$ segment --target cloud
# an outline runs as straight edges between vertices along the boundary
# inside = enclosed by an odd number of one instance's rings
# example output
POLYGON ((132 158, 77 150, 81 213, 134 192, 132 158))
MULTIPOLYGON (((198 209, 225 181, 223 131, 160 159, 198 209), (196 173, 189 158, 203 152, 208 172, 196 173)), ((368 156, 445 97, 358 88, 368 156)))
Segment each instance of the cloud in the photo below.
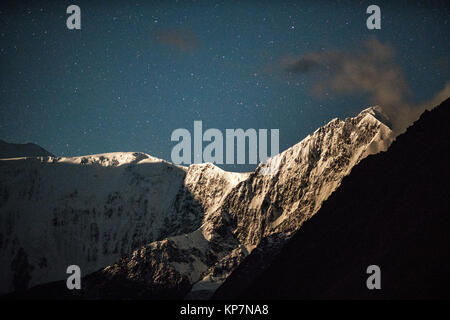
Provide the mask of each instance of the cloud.
POLYGON ((307 53, 300 57, 295 59, 291 57, 285 58, 282 62, 284 70, 289 73, 307 75, 313 78, 312 95, 321 96, 329 90, 338 94, 344 94, 365 93, 369 95, 370 103, 374 105, 379 105, 389 117, 392 123, 394 132, 401 133, 427 108, 432 107, 431 103, 440 102, 445 98, 450 94, 450 85, 448 85, 432 99, 428 102, 421 104, 414 102, 413 96, 402 71, 395 61, 395 53, 393 48, 380 42, 375 38, 371 38, 364 43, 360 51, 353 53, 349 53, 334 49, 307 53), (438 97, 444 97, 441 101, 437 101, 438 97))
POLYGON ((168 30, 162 30, 154 32, 154 37, 158 43, 177 49, 182 52, 190 52, 196 49, 198 45, 197 37, 193 31, 189 29, 183 28, 182 29, 168 30))

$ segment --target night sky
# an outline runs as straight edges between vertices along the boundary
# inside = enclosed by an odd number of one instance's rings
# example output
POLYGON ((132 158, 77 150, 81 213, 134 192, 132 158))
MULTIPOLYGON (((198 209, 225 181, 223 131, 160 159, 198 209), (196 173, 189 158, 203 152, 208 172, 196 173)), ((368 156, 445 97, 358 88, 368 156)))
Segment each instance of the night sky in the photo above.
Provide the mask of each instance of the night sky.
MULTIPOLYGON (((365 41, 375 38, 395 51, 395 63, 402 71, 415 101, 425 101, 442 89, 449 78, 449 29, 450 7, 445 2, 383 1, 358 2, 304 1, 291 2, 279 1, 107 1, 2 2, 0 14, 0 62, 1 68, 0 139, 15 143, 34 142, 60 157, 120 151, 139 151, 168 160, 175 142, 170 141, 172 131, 179 127, 193 131, 193 120, 202 120, 204 129, 217 128, 225 132, 225 128, 280 128, 280 152, 293 145, 333 118, 343 118, 357 114, 371 102, 366 92, 345 94, 331 90, 313 93, 312 89, 317 80, 308 75, 288 72, 284 62, 308 53, 336 49, 350 54, 359 50, 365 41), (366 25, 366 9, 372 3, 381 7, 381 30, 367 30, 366 25), (81 30, 68 30, 66 26, 66 9, 71 3, 81 7, 81 30)), ((247 170, 253 166, 221 166, 233 170, 247 170)))

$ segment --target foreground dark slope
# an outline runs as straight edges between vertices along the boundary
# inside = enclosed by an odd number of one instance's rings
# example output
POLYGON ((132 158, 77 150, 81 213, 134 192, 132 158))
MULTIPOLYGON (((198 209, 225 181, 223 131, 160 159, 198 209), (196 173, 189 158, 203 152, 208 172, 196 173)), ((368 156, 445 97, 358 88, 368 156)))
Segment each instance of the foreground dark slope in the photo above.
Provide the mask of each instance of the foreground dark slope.
POLYGON ((25 157, 54 156, 49 152, 41 147, 37 145, 32 143, 20 144, 8 143, 0 139, 0 159, 7 158, 25 157))
MULTIPOLYGON (((421 118, 394 142, 387 152, 368 157, 353 169, 350 175, 344 179, 339 189, 330 196, 316 215, 305 223, 274 260, 270 267, 248 285, 243 281, 249 272, 246 261, 231 275, 215 294, 215 299, 235 298, 262 299, 355 298, 450 298, 450 169, 450 131, 448 122, 450 118, 450 98, 441 104, 431 111, 426 111, 421 118), (381 267, 381 290, 368 290, 366 286, 366 268, 373 264, 381 267)), ((252 260, 252 254, 247 259, 252 260)))

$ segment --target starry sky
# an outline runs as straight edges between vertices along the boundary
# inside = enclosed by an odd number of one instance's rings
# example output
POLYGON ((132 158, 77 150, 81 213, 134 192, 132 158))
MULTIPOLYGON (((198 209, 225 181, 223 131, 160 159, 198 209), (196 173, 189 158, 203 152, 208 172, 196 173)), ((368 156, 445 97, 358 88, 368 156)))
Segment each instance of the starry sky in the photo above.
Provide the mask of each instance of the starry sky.
MULTIPOLYGON (((16 143, 35 142, 57 156, 71 156, 120 151, 141 151, 170 161, 170 152, 176 143, 169 140, 175 128, 185 128, 193 132, 193 120, 202 120, 204 129, 217 128, 225 132, 225 128, 278 128, 280 132, 280 152, 293 145, 333 118, 353 116, 369 105, 370 100, 365 92, 347 94, 324 89, 318 94, 311 91, 318 79, 304 74, 288 72, 284 63, 308 53, 335 50, 351 53, 359 50, 365 41, 375 38, 395 51, 395 64, 400 69, 415 100, 424 102, 442 89, 449 78, 449 30, 450 6, 444 1, 333 1, 109 1, 3 1, 0 5, 0 93, 0 139, 16 143), (366 7, 375 3, 381 7, 381 30, 369 30, 366 26, 366 7), (66 26, 66 7, 76 3, 81 9, 81 30, 68 30, 66 26)), ((227 170, 245 171, 255 167, 250 165, 222 165, 227 170)))

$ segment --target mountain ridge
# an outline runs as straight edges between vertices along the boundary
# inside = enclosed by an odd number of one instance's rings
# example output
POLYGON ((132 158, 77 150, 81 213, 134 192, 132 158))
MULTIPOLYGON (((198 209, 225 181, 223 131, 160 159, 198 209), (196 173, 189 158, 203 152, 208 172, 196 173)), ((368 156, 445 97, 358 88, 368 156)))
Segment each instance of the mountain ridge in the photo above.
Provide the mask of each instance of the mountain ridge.
POLYGON ((353 168, 352 173, 344 178, 340 187, 324 203, 316 215, 302 226, 285 246, 272 258, 258 251, 247 259, 232 273, 215 293, 214 299, 411 299, 448 297, 450 292, 449 263, 450 241, 448 231, 450 221, 448 216, 450 191, 448 186, 450 151, 448 143, 450 136, 447 123, 450 113, 450 98, 431 111, 425 111, 419 119, 394 141, 388 150, 366 158, 353 168), (366 267, 374 264, 381 268, 381 290, 368 290, 366 286, 366 267), (268 266, 263 270, 257 270, 261 264, 268 266))
MULTIPOLYGON (((260 165, 252 173, 233 173, 224 171, 211 164, 192 165, 186 168, 140 153, 115 153, 66 158, 47 158, 0 161, 0 174, 9 176, 8 183, 0 184, 0 195, 9 199, 0 208, 0 217, 9 228, 28 228, 28 232, 13 232, 7 228, 0 231, 3 241, 1 258, 4 266, 14 265, 13 269, 3 268, 3 291, 15 283, 13 290, 22 290, 38 284, 65 278, 64 265, 79 261, 88 284, 84 295, 95 298, 100 294, 96 286, 120 297, 122 293, 109 285, 122 283, 126 287, 133 283, 143 288, 138 294, 154 298, 168 293, 180 296, 191 290, 188 296, 192 298, 207 298, 255 247, 264 239, 281 233, 288 236, 295 231, 320 208, 321 203, 335 190, 354 165, 369 154, 387 149, 393 138, 390 129, 376 118, 374 108, 368 108, 355 117, 342 120, 334 119, 295 145, 260 165), (68 258, 49 251, 44 263, 54 266, 52 271, 47 267, 40 267, 42 258, 32 244, 38 242, 44 249, 53 237, 70 240, 68 258), (36 231, 24 222, 17 222, 17 216, 32 215, 24 206, 31 202, 47 214, 39 217, 41 227, 49 233, 43 240, 41 236, 42 230, 36 231), (54 204, 47 208, 40 201, 48 200, 49 194, 54 200, 44 202, 54 204), (22 180, 23 189, 15 190, 19 184, 17 178, 22 180), (22 195, 14 201, 10 198, 11 194, 22 195), (64 176, 64 182, 55 178, 58 174, 64 176), (24 172, 18 174, 18 167, 24 172), (126 226, 123 221, 131 221, 126 226)), ((67 253, 67 246, 59 249, 67 253)), ((284 240, 279 236, 280 245, 284 240)))

